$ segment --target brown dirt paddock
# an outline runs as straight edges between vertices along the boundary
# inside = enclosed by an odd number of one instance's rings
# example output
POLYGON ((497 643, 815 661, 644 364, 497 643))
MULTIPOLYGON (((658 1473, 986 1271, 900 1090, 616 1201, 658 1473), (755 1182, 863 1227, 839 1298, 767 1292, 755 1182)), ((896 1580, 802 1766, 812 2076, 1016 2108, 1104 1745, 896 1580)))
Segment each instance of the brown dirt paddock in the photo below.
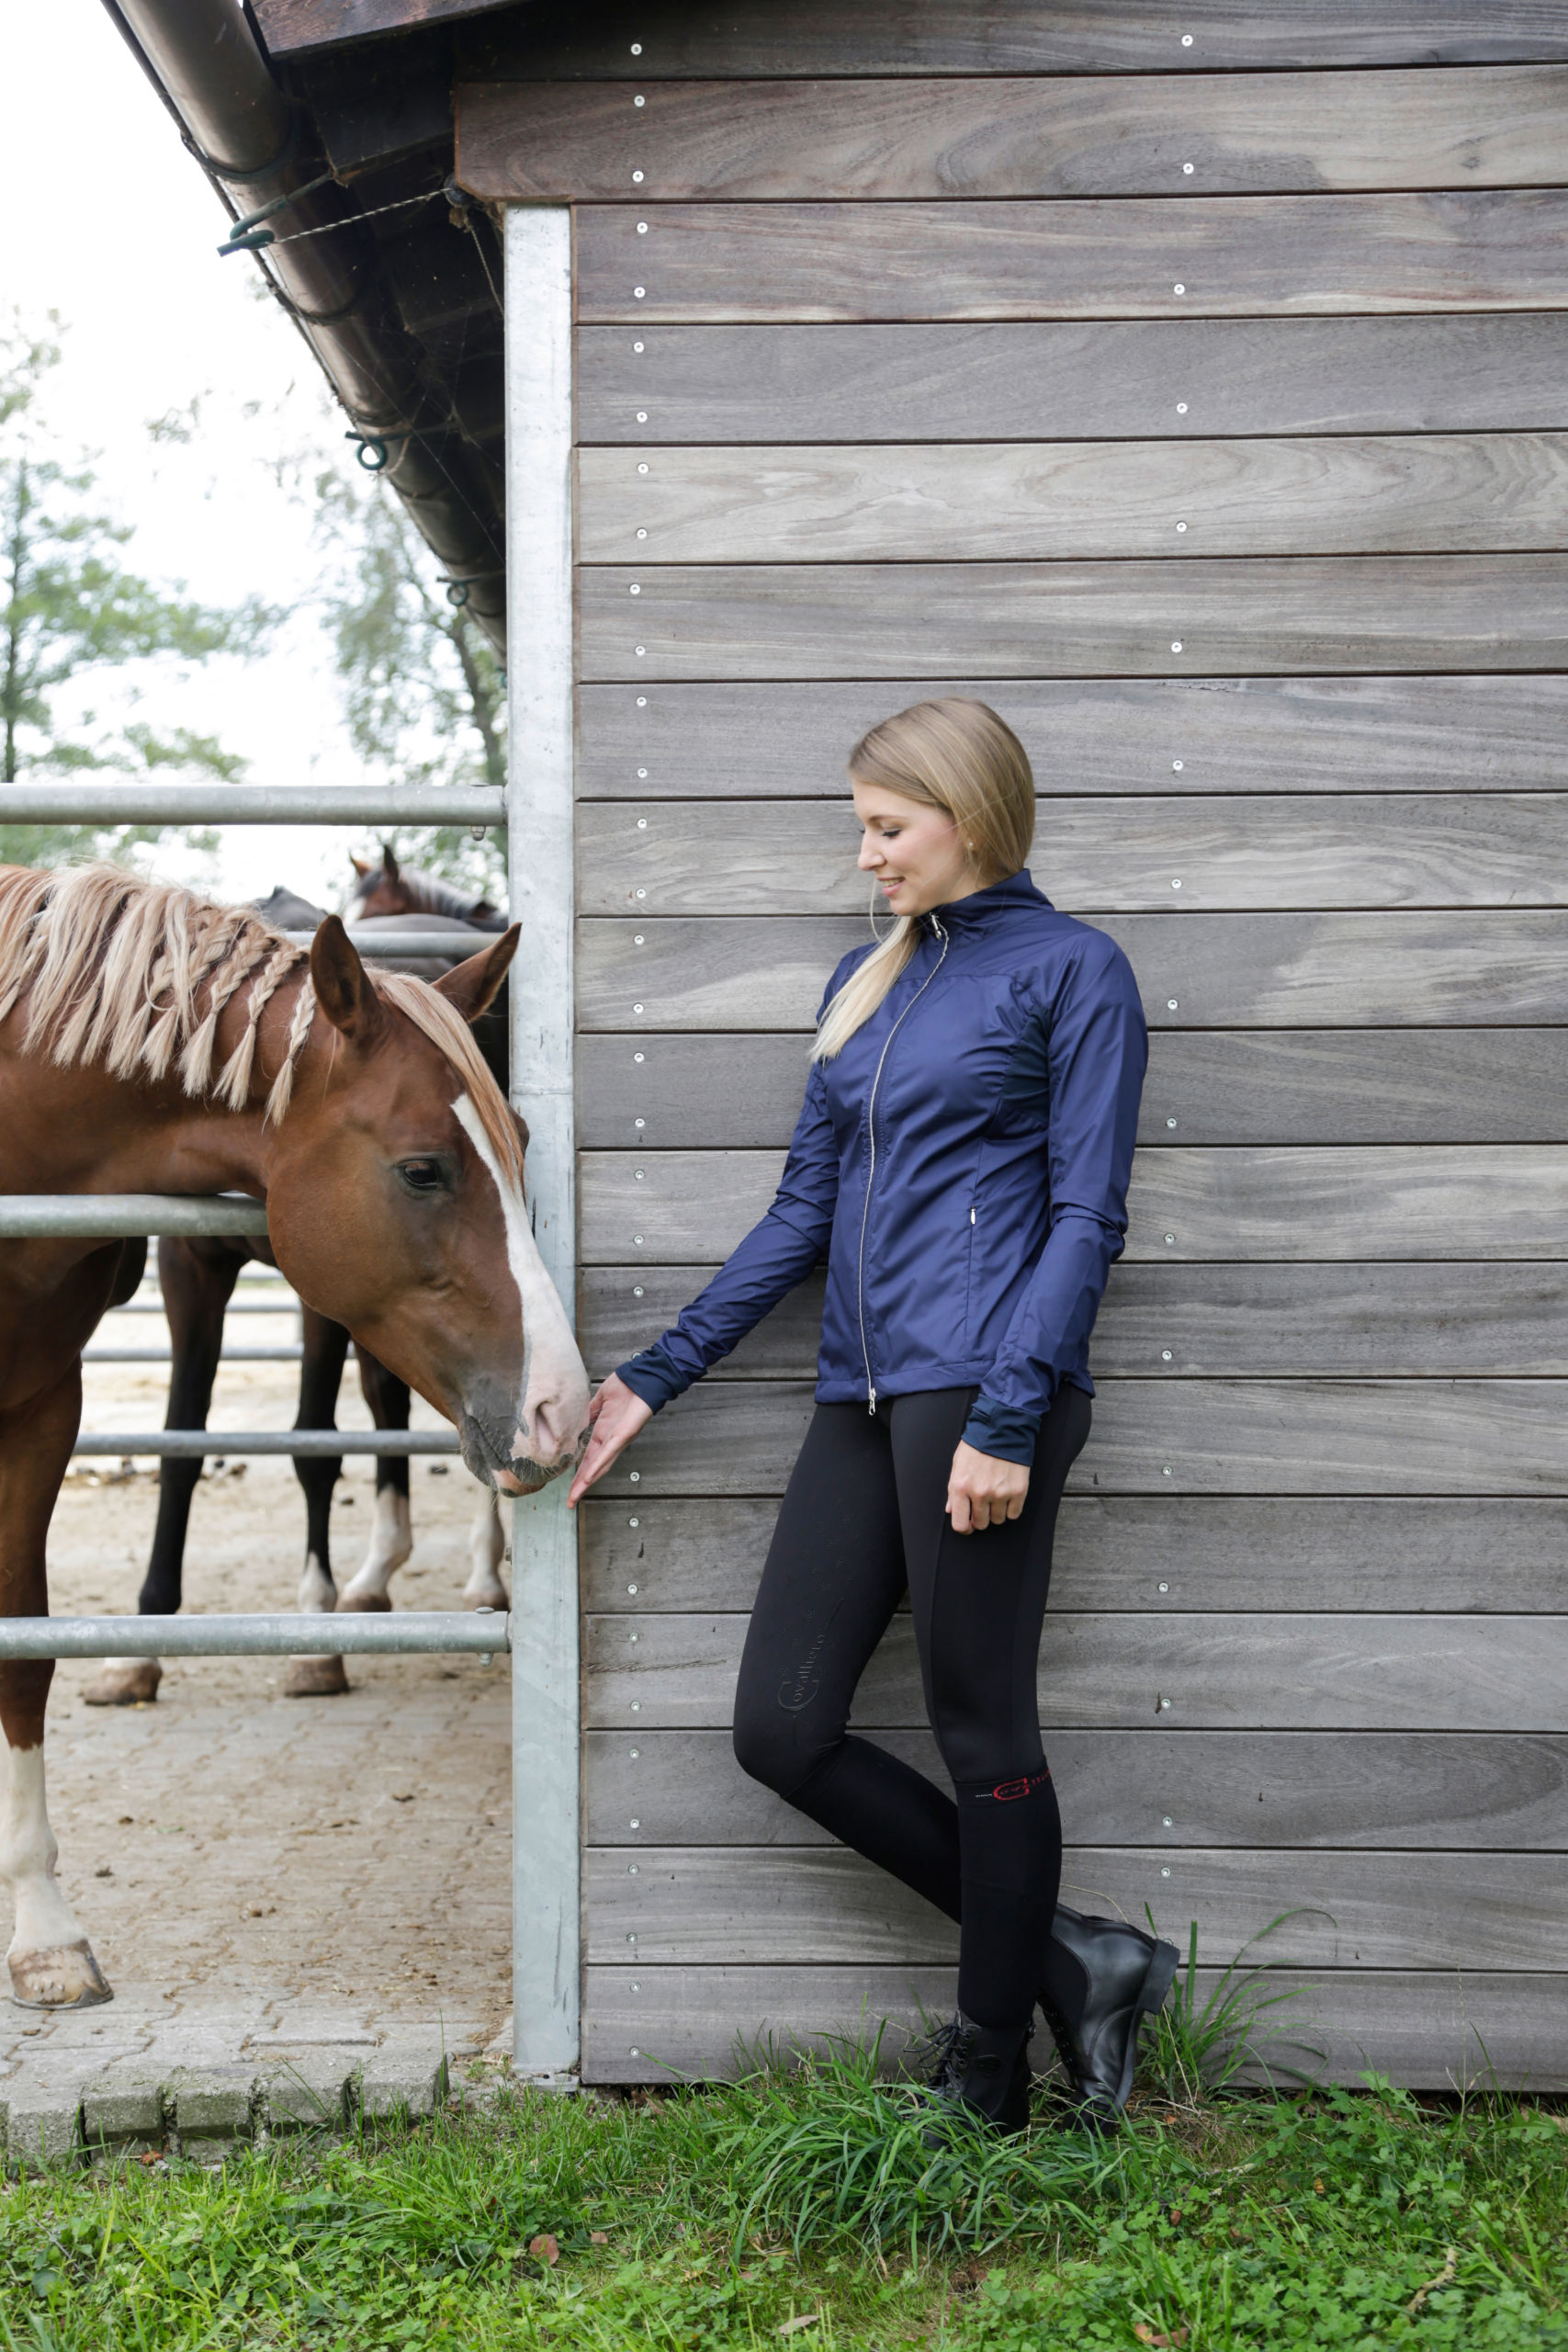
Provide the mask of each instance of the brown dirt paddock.
MULTIPOLYGON (((501 2027, 510 2009, 510 1765, 508 1669, 466 1658, 411 1657, 348 1661, 350 1694, 333 1699, 284 1700, 282 1659, 195 1659, 169 1662, 156 1703, 127 1709, 88 1708, 82 1695, 96 1667, 68 1661, 58 1668, 48 1720, 51 1809, 61 1848, 61 1877, 110 1980, 133 1980, 175 2000, 286 1993, 394 2019, 443 2013, 501 2027)), ((303 1553, 303 1504, 288 1461, 267 1459, 207 1476, 195 1497, 185 1577, 187 1611, 293 1609, 303 1553)), ((134 1611, 157 1508, 155 1468, 144 1462, 128 1477, 106 1462, 77 1464, 58 1502, 51 1543, 51 1606, 58 1613, 134 1611)), ((466 1537, 479 1491, 458 1465, 415 1460, 412 1474, 415 1552, 393 1586, 397 1607, 455 1608, 467 1573, 466 1537)), ((211 1419, 215 1428, 286 1428, 295 1416, 297 1371, 287 1363, 224 1367, 211 1419)), ((155 1428, 162 1422, 167 1375, 161 1367, 88 1367, 85 1429, 155 1428)), ((350 1458, 333 1506, 333 1562, 340 1587, 362 1556, 369 1531, 375 1465, 350 1458)), ((161 1317, 110 1318, 102 1339, 155 1344, 164 1336, 161 1317)), ((342 1426, 369 1426, 351 1363, 339 1408, 342 1426)), ((260 1317, 231 1320, 231 1336, 284 1337, 284 1329, 260 1317)), ((416 1426, 440 1425, 416 1404, 416 1426)))

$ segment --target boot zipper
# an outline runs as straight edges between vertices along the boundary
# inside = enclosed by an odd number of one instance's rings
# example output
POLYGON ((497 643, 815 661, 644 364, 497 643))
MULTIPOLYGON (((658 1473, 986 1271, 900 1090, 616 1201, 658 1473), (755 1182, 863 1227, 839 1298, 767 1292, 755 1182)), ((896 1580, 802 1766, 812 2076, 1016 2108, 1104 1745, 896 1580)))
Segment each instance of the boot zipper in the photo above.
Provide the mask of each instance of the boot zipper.
POLYGON ((857 1267, 857 1304, 868 1395, 868 1414, 875 1416, 876 1394, 866 1331, 863 1286, 864 1247, 875 1168, 874 1113, 877 1090, 890 1046, 898 1028, 942 968, 948 947, 948 935, 933 914, 932 926, 942 945, 932 970, 891 1026, 876 1064, 868 1106, 869 1163, 860 1236, 857 1267))

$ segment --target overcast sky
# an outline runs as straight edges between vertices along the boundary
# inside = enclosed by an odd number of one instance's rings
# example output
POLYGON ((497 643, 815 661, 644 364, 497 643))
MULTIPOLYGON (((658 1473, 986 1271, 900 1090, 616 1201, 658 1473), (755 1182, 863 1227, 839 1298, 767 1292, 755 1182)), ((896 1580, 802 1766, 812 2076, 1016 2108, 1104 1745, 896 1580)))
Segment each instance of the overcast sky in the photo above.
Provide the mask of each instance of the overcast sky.
MULTIPOLYGON (((316 564, 306 515, 269 479, 268 461, 301 447, 341 451, 344 419, 328 403, 319 367, 277 304, 255 300, 256 264, 217 257, 226 216, 100 0, 13 0, 0 9, 0 86, 6 107, 0 146, 0 304, 33 322, 52 309, 66 322, 65 359, 50 384, 47 413, 71 442, 96 453, 101 502, 136 529, 125 560, 157 582, 183 581, 203 601, 227 604, 253 592, 291 607, 308 594, 316 564), (146 424, 184 408, 201 395, 200 429, 187 447, 153 446, 146 424), (69 75, 69 153, 62 146, 62 75, 69 75)), ((211 732, 250 763, 248 780, 269 785, 361 782, 316 624, 302 619, 255 663, 214 662, 184 683, 148 665, 141 673, 143 719, 211 732)), ((353 836, 311 827, 228 828, 210 879, 225 895, 252 896, 285 880, 319 901, 336 904, 353 836)), ((101 711, 108 702, 100 682, 90 698, 101 711)))

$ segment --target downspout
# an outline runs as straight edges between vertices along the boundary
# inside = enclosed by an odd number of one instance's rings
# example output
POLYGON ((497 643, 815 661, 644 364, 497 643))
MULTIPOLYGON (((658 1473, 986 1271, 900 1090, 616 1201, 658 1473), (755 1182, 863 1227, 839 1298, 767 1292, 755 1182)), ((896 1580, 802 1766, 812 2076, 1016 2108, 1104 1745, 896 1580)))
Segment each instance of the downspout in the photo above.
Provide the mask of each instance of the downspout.
MULTIPOLYGON (((313 349, 357 432, 387 444, 385 474, 450 578, 467 583, 466 608, 501 651, 505 648, 504 548, 489 489, 478 479, 456 420, 425 381, 421 348, 392 312, 380 283, 374 240, 350 191, 331 183, 303 195, 267 221, 277 241, 257 257, 313 349), (290 244, 281 240, 321 228, 333 232, 290 244)), ((105 0, 234 217, 246 216, 320 178, 328 168, 306 121, 275 81, 238 0, 105 0)))

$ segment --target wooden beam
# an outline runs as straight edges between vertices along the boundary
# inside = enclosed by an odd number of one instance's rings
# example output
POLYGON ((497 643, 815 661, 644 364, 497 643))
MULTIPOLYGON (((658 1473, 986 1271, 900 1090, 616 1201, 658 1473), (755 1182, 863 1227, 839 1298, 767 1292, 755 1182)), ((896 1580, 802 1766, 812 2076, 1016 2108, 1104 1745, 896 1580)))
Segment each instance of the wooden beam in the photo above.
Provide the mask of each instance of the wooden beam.
MULTIPOLYGON (((1123 1495, 1568 1495, 1568 1442, 1561 1382, 1553 1380, 1110 1380, 1099 1383, 1094 1432, 1069 1481, 1071 1492, 1123 1495)), ((814 1409, 809 1385, 752 1380, 702 1384, 663 1411, 603 1479, 603 1496, 626 1499, 629 1510, 653 1497, 777 1494, 783 1490, 814 1409)), ((1568 1728, 1521 1717, 1514 1727, 1568 1728)))
MULTIPOLYGON (((463 66, 475 78, 615 77, 638 85, 670 77, 1157 72, 1170 74, 1222 69, 1542 61, 1568 58, 1568 37, 1554 0, 1326 0, 1316 8, 1293 0, 1260 10, 1232 0, 1154 0, 1132 13, 1118 0, 1019 0, 978 10, 963 0, 798 0, 782 20, 774 0, 733 0, 721 9, 682 0, 606 0, 588 13, 574 0, 538 0, 526 9, 510 8, 467 29, 463 66)), ((452 0, 457 13, 468 13, 474 0, 452 0)))
POLYGON ((634 565, 941 561, 1226 556, 1270 557, 1558 550, 1568 545, 1568 434, 1257 437, 1244 439, 680 448, 580 450, 579 561, 634 565))
MULTIPOLYGON (((1427 1145, 1419 1147, 1142 1148, 1134 1154, 1126 1257, 1154 1261, 1352 1261, 1373 1259, 1556 1259, 1563 1257, 1562 1188, 1568 1182, 1568 1147, 1427 1145)), ((584 1263, 703 1263, 729 1252, 769 1205, 784 1163, 782 1151, 620 1151, 581 1155, 581 1256, 584 1263)))
MULTIPOLYGON (((1551 1030, 1330 1030, 1155 1032, 1138 1137, 1144 1144, 1568 1143, 1568 1037, 1551 1030)), ((629 1033, 583 1035, 579 1038, 579 1140, 585 1149, 755 1148, 787 1145, 801 1106, 809 1033, 629 1033)))
MULTIPOLYGON (((1562 1608, 1561 1564, 1568 1544, 1568 1501, 1518 1497, 1425 1498, 1107 1495, 1093 1490, 1066 1496, 1059 1511, 1051 1597, 1052 1617, 1061 1612, 1352 1612, 1551 1614, 1562 1608)), ((777 1517, 777 1497, 759 1494, 634 1501, 591 1498, 582 1504, 584 1608, 595 1614, 744 1612, 751 1606, 777 1517)), ((1111 1296, 1132 1271, 1122 1267, 1112 1275, 1111 1296)))
MULTIPOLYGON (((1096 1377, 1269 1376, 1287 1363, 1294 1376, 1483 1376, 1568 1377, 1568 1262, 1383 1262, 1295 1264, 1122 1264, 1113 1276, 1095 1329, 1091 1358, 1096 1377)), ((671 1323, 716 1270, 709 1265, 585 1267, 580 1281, 581 1341, 592 1370, 602 1377, 671 1323)), ((812 1277, 774 1311, 709 1378, 816 1378, 823 1299, 821 1278, 812 1277)))
POLYGON ((651 326, 637 339, 615 327, 579 329, 579 439, 586 445, 1000 440, 1301 433, 1535 430, 1568 425, 1568 313, 1534 314, 970 322, 857 325, 651 326))
POLYGON ((1558 555, 1208 559, 1092 563, 829 564, 585 568, 579 572, 581 675, 585 682, 904 677, 911 671, 1076 676, 1427 671, 1560 671, 1568 667, 1568 559, 1558 555))
MULTIPOLYGON (((1030 868, 1055 905, 1079 915, 1178 909, 1181 911, 1421 907, 1494 908, 1568 905, 1568 875, 1557 854, 1568 819, 1568 794, 1500 792, 1483 795, 1148 796, 1119 799, 1113 824, 1098 797, 1042 798, 1030 868)), ((859 837, 849 798, 748 803, 740 831, 721 801, 581 803, 577 816, 579 912, 585 915, 658 914, 851 915, 865 908, 869 883, 854 864, 859 837)))
MULTIPOLYGON (((1443 910, 1247 914, 1104 914, 1095 920, 1131 956, 1151 1027, 1360 1028, 1405 1023, 1455 1027, 1568 1023, 1568 929, 1558 911, 1471 910, 1461 929, 1443 910)), ((579 923, 579 1020, 586 1029, 738 1032, 812 1028, 826 983, 839 957, 871 935, 863 916, 651 918, 640 913, 626 919, 589 919, 579 923)))
MULTIPOLYGON (((879 2055, 884 2071, 894 2073, 909 2041, 953 2006, 952 1966, 724 1967, 655 1968, 637 1962, 586 1970, 583 2075, 589 2083, 669 2082, 672 2075, 709 2080, 790 2061, 801 2051, 867 2044, 887 2018, 879 2055)), ((1294 2087, 1292 2070, 1359 2089, 1372 2064, 1395 2082, 1444 2092, 1516 2087, 1537 2094, 1568 2088, 1561 2021, 1568 1975, 1506 1970, 1466 1973, 1435 1967, 1416 1971, 1270 1971, 1264 1991, 1285 1997, 1289 2006, 1266 2013, 1280 2038, 1263 2046, 1280 2083, 1294 2087)), ((1235 1984, 1200 1969, 1193 1988, 1197 2007, 1235 1984)))
POLYGON ((861 203, 667 204, 640 212, 633 203, 577 208, 579 318, 581 324, 1224 316, 1290 313, 1536 311, 1554 306, 1568 248, 1568 193, 1557 189, 1472 193, 861 203))
MULTIPOLYGON (((1149 1729, 1098 1732, 1052 1729, 1048 1755, 1070 1844, 1113 1846, 1131 1834, 1147 1849, 1201 1847, 1353 1849, 1562 1853, 1568 1814, 1568 1735, 1164 1731, 1149 1729)), ((829 1846, 829 1834, 737 1768, 728 1729, 590 1733, 585 1740, 585 1843, 596 1847, 829 1846)), ((882 1730, 876 1743, 945 1789, 949 1784, 931 1732, 882 1730)))
MULTIPOLYGON (((1048 1743, 1057 1728, 1258 1731, 1568 1733, 1568 1616, 1478 1617, 1305 1614, 1070 1614, 1047 1612, 1037 1696, 1048 1743)), ((584 1723, 596 1730, 728 1729, 747 1617, 648 1615, 589 1619, 585 1630, 584 1723)), ((911 1618, 896 1616, 859 1686, 851 1722, 863 1731, 921 1728, 927 1716, 911 1618)))
POLYGON ((254 11, 269 55, 276 62, 308 56, 390 33, 407 32, 452 23, 498 9, 504 0, 254 0, 254 11))
POLYGON ((1180 196, 1556 185, 1568 115, 1568 67, 1536 64, 1476 69, 1190 76, 1173 106, 1168 75, 679 82, 634 92, 622 82, 460 84, 456 93, 459 175, 466 187, 488 201, 862 200, 1180 196))

